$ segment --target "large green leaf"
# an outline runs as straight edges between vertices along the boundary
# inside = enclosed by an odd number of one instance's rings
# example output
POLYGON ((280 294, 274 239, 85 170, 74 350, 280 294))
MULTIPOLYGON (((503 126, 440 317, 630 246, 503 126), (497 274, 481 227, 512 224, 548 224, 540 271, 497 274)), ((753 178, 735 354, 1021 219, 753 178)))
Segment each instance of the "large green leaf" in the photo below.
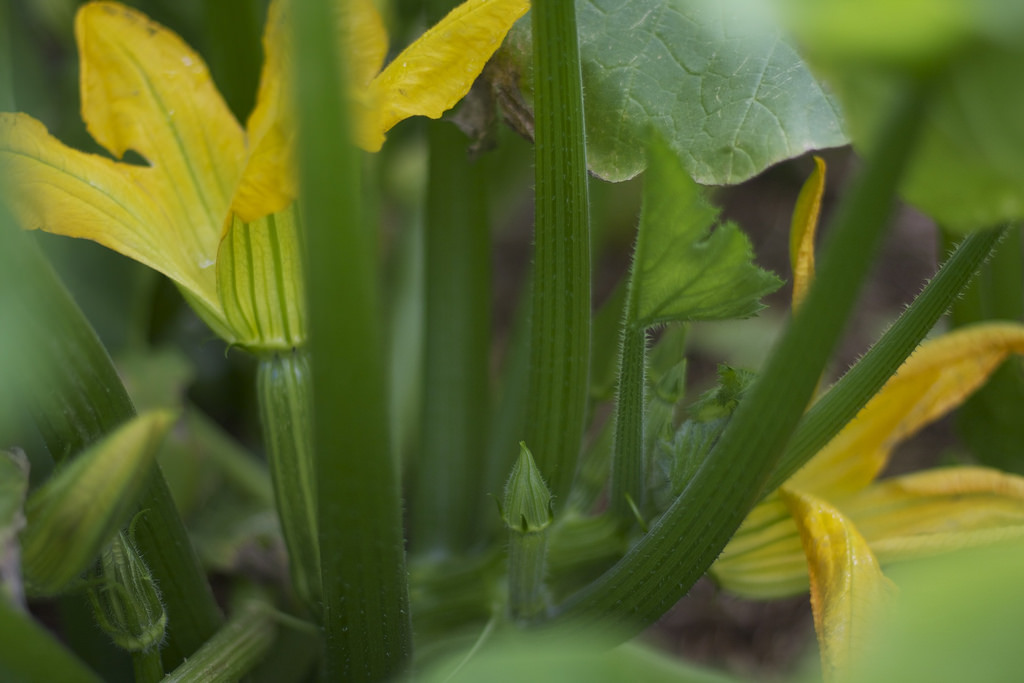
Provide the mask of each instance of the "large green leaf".
POLYGON ((650 166, 645 181, 643 207, 633 269, 629 324, 642 328, 673 321, 716 320, 751 316, 761 309, 760 298, 776 289, 781 284, 777 277, 753 265, 750 241, 734 224, 726 223, 713 228, 718 211, 705 201, 698 186, 692 181, 676 156, 663 142, 649 146, 650 166))
POLYGON ((947 227, 961 232, 1024 219, 1024 110, 1024 89, 1017 86, 1024 63, 1024 3, 995 0, 917 0, 893 3, 876 0, 853 4, 836 0, 785 0, 786 19, 809 57, 836 92, 854 142, 872 140, 881 124, 880 117, 896 91, 905 87, 908 79, 927 74, 935 83, 931 101, 923 122, 921 142, 902 185, 903 197, 947 227))
POLYGON ((640 173, 645 167, 644 142, 652 126, 684 161, 688 173, 701 184, 735 184, 753 176, 773 164, 811 150, 846 144, 836 106, 774 24, 747 3, 736 0, 577 0, 586 111, 589 167, 605 180, 620 181, 640 173))

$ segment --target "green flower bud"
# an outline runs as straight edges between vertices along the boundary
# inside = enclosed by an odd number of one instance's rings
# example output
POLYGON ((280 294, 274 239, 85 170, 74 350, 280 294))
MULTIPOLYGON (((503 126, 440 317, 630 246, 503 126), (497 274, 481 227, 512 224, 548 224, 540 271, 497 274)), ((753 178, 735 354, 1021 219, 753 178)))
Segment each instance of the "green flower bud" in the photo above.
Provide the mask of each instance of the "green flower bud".
POLYGON ((161 644, 164 638, 167 618, 159 591, 149 569, 127 534, 121 531, 102 555, 87 593, 99 626, 111 637, 115 644, 131 652, 147 651, 161 644))
POLYGON ((93 562, 111 538, 125 523, 152 475, 152 466, 160 443, 175 417, 169 411, 155 411, 134 418, 82 452, 29 497, 26 507, 27 524, 21 536, 24 579, 29 592, 42 595, 54 595, 63 590, 93 562))
POLYGON ((520 456, 513 467, 506 485, 502 513, 505 522, 509 529, 524 534, 542 531, 550 525, 553 519, 551 494, 529 450, 524 443, 520 442, 520 456))
POLYGON ((544 582, 547 565, 547 529, 553 519, 551 494, 527 447, 521 442, 520 456, 512 470, 506 486, 502 514, 509 531, 508 560, 508 608, 510 617, 518 621, 527 622, 543 613, 547 607, 547 593, 544 582))
POLYGON ((246 224, 236 214, 226 231, 217 255, 216 269, 218 297, 230 331, 228 339, 254 352, 285 351, 304 345, 306 338, 305 296, 302 277, 302 246, 300 242, 297 208, 294 203, 281 212, 263 217, 246 224))

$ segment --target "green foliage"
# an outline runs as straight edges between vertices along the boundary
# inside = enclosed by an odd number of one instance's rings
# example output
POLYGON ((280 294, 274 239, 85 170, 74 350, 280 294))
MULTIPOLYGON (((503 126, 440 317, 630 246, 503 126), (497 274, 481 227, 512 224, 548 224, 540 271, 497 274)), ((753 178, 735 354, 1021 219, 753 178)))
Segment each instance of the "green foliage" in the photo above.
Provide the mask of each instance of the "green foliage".
POLYGON ((829 93, 816 81, 790 42, 764 19, 764 11, 751 3, 716 0, 577 0, 588 135, 588 161, 590 169, 602 178, 617 181, 633 177, 645 168, 645 143, 652 127, 666 140, 692 178, 703 184, 734 184, 750 178, 771 165, 811 150, 846 144, 840 114, 829 93))
POLYGON ((786 15, 812 60, 835 91, 855 144, 872 139, 878 130, 884 105, 908 76, 932 80, 934 92, 923 121, 921 147, 913 160, 901 188, 905 198, 944 226, 961 233, 1024 218, 1024 119, 1017 114, 1024 109, 1024 90, 1011 86, 1024 66, 1024 49, 1019 37, 1024 27, 1024 11, 1020 3, 962 0, 902 3, 874 2, 857 4, 854 12, 852 3, 790 0, 786 15))
MULTIPOLYGON (((509 64, 532 77, 536 124, 534 145, 496 135, 504 149, 485 164, 465 157, 466 139, 447 121, 396 127, 380 156, 361 156, 346 137, 352 110, 339 79, 356 77, 333 54, 344 47, 323 4, 294 2, 297 148, 301 213, 283 215, 287 245, 267 247, 268 220, 228 223, 219 267, 246 343, 225 353, 182 309, 123 260, 110 269, 73 243, 61 246, 85 300, 102 298, 126 347, 118 370, 34 246, 0 224, 0 447, 22 446, 43 485, 32 494, 21 461, 0 454, 0 680, 95 680, 94 675, 18 606, 21 577, 48 593, 88 587, 99 626, 136 657, 136 681, 169 680, 304 680, 315 666, 332 678, 382 680, 413 669, 426 680, 732 681, 633 644, 613 647, 656 621, 702 576, 753 506, 803 464, 856 414, 934 325, 997 240, 996 233, 973 234, 892 329, 839 384, 807 408, 872 258, 899 182, 910 199, 960 232, 1024 215, 1024 95, 1009 85, 1024 63, 1024 8, 994 0, 777 0, 533 0, 534 52, 487 71, 457 117, 495 123, 495 102, 522 125, 531 119, 509 64), (845 144, 847 131, 866 152, 865 174, 843 202, 812 292, 757 375, 722 367, 719 386, 686 405, 690 372, 723 347, 686 352, 692 322, 754 317, 781 280, 755 265, 751 240, 712 206, 700 184, 736 184, 805 151, 845 144), (591 225, 586 171, 615 182, 646 171, 631 270, 595 317, 592 312, 593 265, 614 251, 616 274, 627 265, 626 248, 603 248, 632 229, 633 198, 591 225), (534 265, 511 334, 491 297, 519 285, 501 252, 529 198, 523 178, 498 167, 519 166, 534 153, 535 239, 519 261, 534 265), (162 477, 151 476, 155 435, 138 452, 119 440, 135 424, 133 402, 183 413, 159 454, 191 537, 187 539, 162 477), (188 540, 218 582, 231 617, 224 628, 188 540), (46 445, 22 437, 25 409, 46 445), (219 389, 200 408, 192 403, 201 383, 219 389), (121 527, 135 513, 139 548, 121 527), (269 467, 252 454, 261 430, 269 467), (252 350, 266 354, 258 362, 235 363, 252 350)), ((915 590, 860 674, 864 680, 999 678, 1014 658, 1017 549, 907 575, 915 590), (968 629, 951 637, 934 626, 951 619, 968 629), (982 583, 959 601, 966 572, 982 583)), ((211 44, 204 52, 235 113, 245 116, 254 96, 257 4, 228 1, 221 7, 140 0, 155 17, 211 44)), ((1020 365, 1010 365, 964 417, 970 442, 987 451, 1019 446, 1020 365)), ((976 317, 1020 317, 1020 243, 1005 270, 986 281, 993 292, 1015 289, 1015 311, 981 310, 976 317)), ((404 0, 388 20, 406 28, 456 2, 404 0)), ((41 11, 0 0, 0 33, 41 11)), ((61 640, 88 660, 80 629, 99 630, 64 619, 61 640)), ((70 48, 71 3, 57 0, 59 32, 52 44, 70 48)), ((16 45, 17 64, 59 61, 27 40, 16 45)), ((0 104, 13 104, 5 53, 0 51, 0 104)), ((69 92, 46 100, 74 119, 69 92)))
POLYGON ((674 321, 712 320, 752 316, 761 308, 760 298, 776 289, 781 283, 777 278, 752 264, 752 250, 746 236, 734 225, 728 223, 712 228, 719 212, 706 202, 699 187, 690 179, 677 156, 663 144, 655 143, 649 149, 651 167, 647 176, 630 295, 633 314, 627 324, 641 328, 674 321))

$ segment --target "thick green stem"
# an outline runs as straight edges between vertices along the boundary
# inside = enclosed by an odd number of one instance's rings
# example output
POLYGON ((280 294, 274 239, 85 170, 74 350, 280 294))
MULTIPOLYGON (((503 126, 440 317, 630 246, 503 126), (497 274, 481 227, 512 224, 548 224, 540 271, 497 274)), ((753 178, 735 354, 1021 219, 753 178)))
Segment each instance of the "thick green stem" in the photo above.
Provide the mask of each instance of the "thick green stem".
MULTIPOLYGON (((26 312, 17 332, 23 341, 21 370, 31 378, 23 387, 32 392, 24 401, 52 455, 58 460, 76 453, 134 415, 133 406, 102 344, 30 237, 0 224, 0 288, 14 294, 12 302, 26 312)), ((144 511, 136 525, 136 542, 162 592, 168 619, 168 639, 163 651, 164 666, 172 667, 197 649, 221 623, 220 613, 162 474, 156 467, 139 507, 144 511)))
POLYGON ((569 599, 561 609, 556 621, 573 620, 625 637, 654 622, 704 574, 760 496, 812 394, 822 370, 842 330, 888 221, 895 191, 916 139, 928 88, 911 82, 890 111, 862 172, 837 214, 816 280, 804 304, 779 341, 760 376, 738 408, 718 442, 686 488, 654 526, 623 559, 592 584, 569 599))
POLYGON ((787 449, 765 487, 765 493, 774 490, 793 474, 842 429, 884 384, 918 345, 964 288, 998 242, 1004 231, 997 229, 972 234, 963 241, 921 293, 878 342, 823 396, 815 403, 800 422, 787 449))
POLYGON ((246 674, 267 654, 274 642, 278 628, 278 617, 270 607, 262 603, 253 602, 247 604, 220 629, 209 641, 184 663, 163 679, 165 683, 226 683, 237 681, 246 674))
POLYGON ((292 583, 299 597, 314 614, 319 611, 322 597, 317 522, 315 460, 311 441, 313 422, 311 399, 311 382, 308 357, 303 349, 261 358, 258 370, 258 392, 261 420, 277 508, 286 545, 288 549, 292 583))
POLYGON ((313 394, 318 520, 324 605, 322 623, 325 631, 324 674, 327 680, 374 681, 396 676, 408 666, 412 645, 398 469, 390 447, 386 379, 380 330, 376 231, 366 224, 361 207, 359 154, 352 144, 343 52, 337 44, 337 18, 328 3, 302 2, 292 5, 295 33, 293 37, 299 142, 298 153, 304 222, 307 229, 308 303, 313 394))
POLYGON ((644 421, 646 378, 646 331, 631 324, 631 312, 627 311, 621 348, 618 378, 619 383, 616 400, 615 431, 609 494, 609 510, 625 527, 631 527, 636 521, 635 507, 642 510, 645 485, 644 458, 644 421))
POLYGON ((488 410, 488 363, 490 319, 490 238, 486 215, 484 178, 480 164, 471 163, 467 155, 468 139, 449 123, 430 124, 428 132, 430 155, 425 234, 426 292, 422 438, 412 497, 412 546, 418 554, 466 552, 480 536, 486 498, 482 480, 488 410))
POLYGON ((532 305, 530 388, 525 437, 555 497, 556 508, 567 501, 581 446, 587 399, 590 341, 590 270, 589 219, 580 64, 574 3, 563 0, 534 0, 532 11, 535 87, 535 248, 532 305))

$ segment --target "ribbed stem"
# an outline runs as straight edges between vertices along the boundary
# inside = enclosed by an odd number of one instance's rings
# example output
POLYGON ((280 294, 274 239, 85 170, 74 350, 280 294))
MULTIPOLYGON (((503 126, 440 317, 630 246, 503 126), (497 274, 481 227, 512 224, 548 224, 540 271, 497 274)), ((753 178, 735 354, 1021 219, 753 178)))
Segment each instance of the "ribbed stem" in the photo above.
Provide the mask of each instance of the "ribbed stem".
POLYGON ((970 280, 998 242, 1004 231, 997 229, 971 234, 959 246, 915 300, 867 354, 815 403, 800 422, 786 451, 765 487, 766 492, 773 491, 831 440, 862 408, 920 343, 970 280))
POLYGON ((237 681, 251 670, 267 653, 274 642, 278 626, 276 616, 271 608, 263 604, 255 602, 246 605, 221 628, 209 641, 184 663, 162 680, 166 683, 227 683, 237 681))
POLYGON ((644 458, 644 412, 646 404, 646 331, 631 324, 631 313, 627 311, 620 354, 615 420, 615 431, 608 505, 610 514, 614 515, 624 527, 631 527, 637 520, 631 501, 638 508, 642 508, 645 485, 644 458))
POLYGON ((580 65, 574 3, 563 0, 535 0, 532 6, 535 126, 535 234, 532 308, 530 388, 525 436, 555 497, 556 508, 566 503, 581 447, 587 396, 590 344, 590 268, 589 217, 580 65))
POLYGON ((324 606, 322 622, 325 631, 324 674, 327 680, 378 681, 396 676, 408 666, 412 645, 398 469, 389 444, 388 403, 379 314, 381 306, 375 229, 365 223, 361 206, 359 154, 350 141, 350 117, 343 50, 338 47, 338 19, 329 3, 303 2, 292 4, 295 33, 293 37, 297 115, 299 134, 298 156, 304 221, 307 230, 308 304, 313 395, 318 521, 324 606))
POLYGON ((860 177, 840 208, 814 284, 804 304, 777 345, 760 376, 734 414, 726 430, 685 489, 654 526, 623 559, 592 584, 569 599, 559 612, 558 621, 571 619, 625 637, 654 622, 707 570, 759 497, 815 387, 822 370, 843 327, 891 213, 895 190, 911 153, 921 119, 927 87, 910 82, 890 111, 860 177))
POLYGON ((261 422, 276 504, 288 553, 292 582, 297 594, 315 614, 319 612, 322 594, 321 585, 316 502, 316 466, 311 439, 313 426, 311 398, 311 378, 307 353, 301 349, 288 353, 274 354, 260 359, 257 378, 261 422))

